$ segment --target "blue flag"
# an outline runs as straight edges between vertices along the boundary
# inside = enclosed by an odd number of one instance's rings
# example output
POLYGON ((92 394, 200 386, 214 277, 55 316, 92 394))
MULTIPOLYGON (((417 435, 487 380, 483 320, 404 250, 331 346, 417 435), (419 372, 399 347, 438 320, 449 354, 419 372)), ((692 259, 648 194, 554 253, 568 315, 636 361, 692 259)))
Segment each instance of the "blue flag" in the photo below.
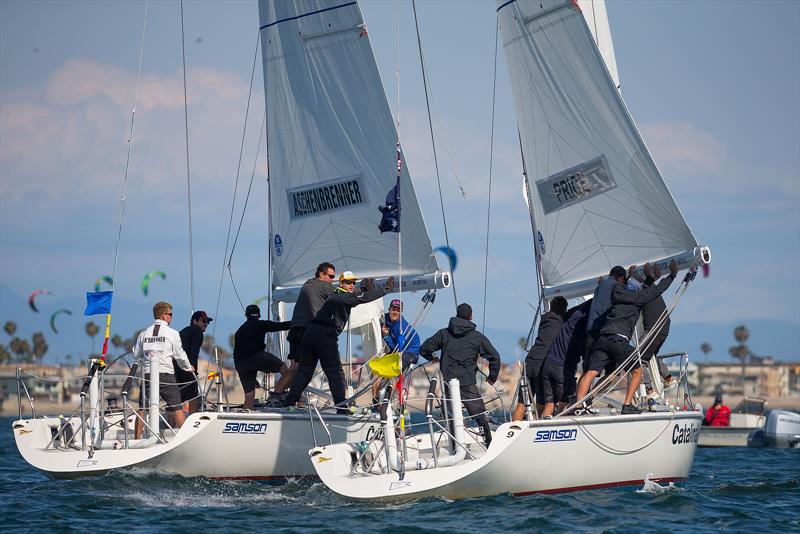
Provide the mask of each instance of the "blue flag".
POLYGON ((386 205, 378 208, 382 215, 382 217, 378 227, 381 233, 387 232, 400 232, 400 185, 398 176, 397 184, 388 192, 386 199, 386 205))
POLYGON ((83 314, 87 316, 99 314, 109 314, 111 310, 113 291, 103 291, 99 292, 86 292, 87 307, 83 314))

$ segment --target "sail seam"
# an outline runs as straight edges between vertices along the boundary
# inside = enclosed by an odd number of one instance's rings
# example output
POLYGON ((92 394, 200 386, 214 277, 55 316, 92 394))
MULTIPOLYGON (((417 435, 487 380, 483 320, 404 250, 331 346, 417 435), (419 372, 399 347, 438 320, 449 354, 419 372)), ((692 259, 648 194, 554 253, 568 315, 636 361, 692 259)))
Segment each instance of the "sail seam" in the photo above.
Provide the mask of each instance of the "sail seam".
POLYGON ((352 1, 347 3, 329 7, 307 13, 302 14, 291 17, 284 18, 264 25, 258 29, 263 30, 281 23, 299 19, 310 16, 315 15, 326 12, 349 6, 356 5, 357 3, 356 1, 352 1))

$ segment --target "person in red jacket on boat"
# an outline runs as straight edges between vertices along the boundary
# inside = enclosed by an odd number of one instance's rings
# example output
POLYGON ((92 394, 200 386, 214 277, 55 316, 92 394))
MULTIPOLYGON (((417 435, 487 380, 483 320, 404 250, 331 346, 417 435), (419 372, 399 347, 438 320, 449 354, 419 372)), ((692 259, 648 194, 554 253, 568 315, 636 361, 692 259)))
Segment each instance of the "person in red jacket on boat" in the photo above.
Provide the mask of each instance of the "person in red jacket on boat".
POLYGON ((728 427, 730 424, 731 409, 723 404, 721 393, 717 393, 715 397, 713 406, 706 411, 705 418, 702 425, 716 427, 728 427))

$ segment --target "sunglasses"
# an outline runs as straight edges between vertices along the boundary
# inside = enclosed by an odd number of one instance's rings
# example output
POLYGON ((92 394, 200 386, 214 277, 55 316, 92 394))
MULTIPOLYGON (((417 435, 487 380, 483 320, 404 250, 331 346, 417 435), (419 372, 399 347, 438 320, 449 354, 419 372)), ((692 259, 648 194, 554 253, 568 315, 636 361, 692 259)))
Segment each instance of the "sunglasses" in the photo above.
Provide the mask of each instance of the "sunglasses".
POLYGON ((324 273, 324 276, 329 277, 327 278, 332 279, 336 277, 335 273, 324 273))
POLYGON ((344 280, 339 283, 341 284, 353 285, 356 283, 355 280, 344 280))
POLYGON ((173 316, 173 313, 171 312, 163 314, 166 315, 173 316))

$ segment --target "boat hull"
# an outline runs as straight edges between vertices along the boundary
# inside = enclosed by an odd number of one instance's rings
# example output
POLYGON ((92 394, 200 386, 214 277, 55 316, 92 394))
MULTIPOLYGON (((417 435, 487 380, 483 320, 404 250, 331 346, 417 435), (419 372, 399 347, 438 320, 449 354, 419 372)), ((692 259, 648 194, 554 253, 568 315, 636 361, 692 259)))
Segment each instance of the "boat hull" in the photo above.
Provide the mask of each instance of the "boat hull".
MULTIPOLYGON (((52 436, 51 426, 61 424, 55 417, 14 421, 13 426, 17 446, 24 459, 33 466, 54 478, 75 478, 100 475, 115 470, 135 468, 151 469, 189 477, 196 476, 225 479, 253 479, 278 480, 316 476, 306 451, 316 443, 328 442, 328 436, 318 419, 311 420, 307 414, 276 411, 252 413, 204 412, 192 414, 169 442, 140 449, 95 449, 90 456, 89 450, 59 449, 45 449, 52 436)), ((358 441, 367 438, 379 428, 379 422, 371 415, 355 416, 327 415, 325 419, 334 441, 358 441)), ((106 441, 117 441, 119 448, 124 444, 117 434, 106 441)), ((80 422, 74 419, 73 425, 76 429, 80 422)))
POLYGON ((641 484, 647 479, 657 482, 676 481, 688 478, 696 450, 702 417, 699 413, 682 411, 625 415, 560 418, 543 421, 505 423, 495 430, 492 444, 484 456, 448 467, 406 472, 402 482, 397 473, 361 476, 348 476, 349 458, 340 447, 345 444, 311 450, 319 452, 313 464, 323 482, 335 492, 354 500, 391 502, 433 496, 455 499, 486 496, 504 493, 523 495, 538 493, 552 493, 641 484))

